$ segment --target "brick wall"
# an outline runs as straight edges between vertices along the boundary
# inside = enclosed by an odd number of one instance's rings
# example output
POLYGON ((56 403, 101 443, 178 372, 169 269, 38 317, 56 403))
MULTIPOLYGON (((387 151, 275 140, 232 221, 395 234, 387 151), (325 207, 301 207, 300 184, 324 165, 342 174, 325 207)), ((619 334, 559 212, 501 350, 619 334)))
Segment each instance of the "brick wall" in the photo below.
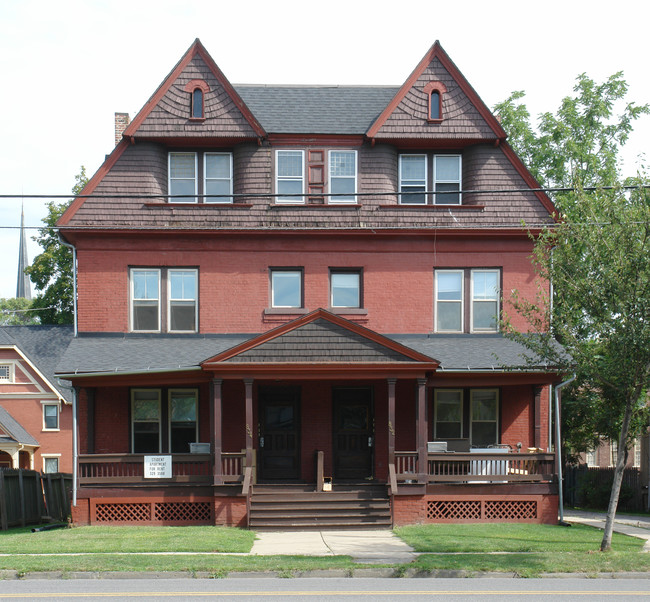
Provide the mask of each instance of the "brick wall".
POLYGON ((215 525, 219 525, 241 527, 245 528, 247 525, 247 502, 245 497, 216 497, 214 500, 214 517, 215 525))

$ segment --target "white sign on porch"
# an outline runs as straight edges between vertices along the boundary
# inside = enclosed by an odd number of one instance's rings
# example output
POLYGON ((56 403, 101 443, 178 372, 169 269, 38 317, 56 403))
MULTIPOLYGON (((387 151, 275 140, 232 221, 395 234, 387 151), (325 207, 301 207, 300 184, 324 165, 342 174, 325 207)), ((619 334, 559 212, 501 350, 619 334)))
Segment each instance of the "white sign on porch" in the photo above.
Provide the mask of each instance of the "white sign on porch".
POLYGON ((145 455, 144 458, 144 478, 172 478, 172 457, 168 455, 149 456, 145 455))

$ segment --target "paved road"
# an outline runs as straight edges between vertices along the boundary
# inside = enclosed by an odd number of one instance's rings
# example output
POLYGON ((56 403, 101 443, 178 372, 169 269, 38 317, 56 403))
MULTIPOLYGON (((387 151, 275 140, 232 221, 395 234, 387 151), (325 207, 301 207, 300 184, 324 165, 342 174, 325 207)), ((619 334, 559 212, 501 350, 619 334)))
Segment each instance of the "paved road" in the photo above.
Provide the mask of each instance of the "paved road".
POLYGON ((135 600, 149 602, 157 601, 182 600, 256 601, 301 600, 324 602, 335 601, 371 601, 394 600, 405 601, 440 600, 496 601, 523 600, 527 602, 589 600, 589 602, 650 599, 649 579, 579 579, 575 578, 515 579, 494 578, 472 579, 372 579, 358 578, 282 579, 262 577, 248 577, 217 580, 187 579, 160 579, 34 580, 0 581, 0 602, 8 600, 59 601, 63 600, 100 601, 135 600))

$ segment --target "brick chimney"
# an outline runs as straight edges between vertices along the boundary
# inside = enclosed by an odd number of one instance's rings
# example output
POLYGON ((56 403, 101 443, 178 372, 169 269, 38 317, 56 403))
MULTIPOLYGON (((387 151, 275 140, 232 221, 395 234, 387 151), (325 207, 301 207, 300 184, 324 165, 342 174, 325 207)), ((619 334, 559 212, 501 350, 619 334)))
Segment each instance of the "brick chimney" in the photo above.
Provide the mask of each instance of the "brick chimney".
POLYGON ((115 145, 119 144, 122 138, 123 133, 130 123, 130 117, 128 113, 115 112, 115 145))

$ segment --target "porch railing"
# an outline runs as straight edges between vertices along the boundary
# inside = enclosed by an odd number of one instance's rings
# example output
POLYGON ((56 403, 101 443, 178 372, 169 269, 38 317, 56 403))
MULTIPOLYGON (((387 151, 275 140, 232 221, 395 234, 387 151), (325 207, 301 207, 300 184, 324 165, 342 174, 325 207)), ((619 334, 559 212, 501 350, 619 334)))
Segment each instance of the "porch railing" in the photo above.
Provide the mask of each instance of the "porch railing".
MULTIPOLYGON (((550 453, 500 453, 496 452, 466 453, 449 452, 445 453, 428 453, 427 471, 429 483, 448 483, 523 482, 536 482, 553 481, 554 475, 555 455, 550 453)), ((401 483, 418 482, 418 454, 414 451, 407 452, 395 452, 395 470, 397 482, 401 483)))
MULTIPOLYGON (((79 485, 112 484, 154 484, 158 482, 168 482, 206 484, 212 482, 212 456, 208 454, 160 454, 172 456, 172 477, 165 479, 144 478, 144 460, 145 454, 92 454, 94 455, 79 455, 79 485)), ((243 478, 243 466, 245 453, 239 452, 224 452, 222 456, 222 470, 224 482, 240 482, 243 478)))

